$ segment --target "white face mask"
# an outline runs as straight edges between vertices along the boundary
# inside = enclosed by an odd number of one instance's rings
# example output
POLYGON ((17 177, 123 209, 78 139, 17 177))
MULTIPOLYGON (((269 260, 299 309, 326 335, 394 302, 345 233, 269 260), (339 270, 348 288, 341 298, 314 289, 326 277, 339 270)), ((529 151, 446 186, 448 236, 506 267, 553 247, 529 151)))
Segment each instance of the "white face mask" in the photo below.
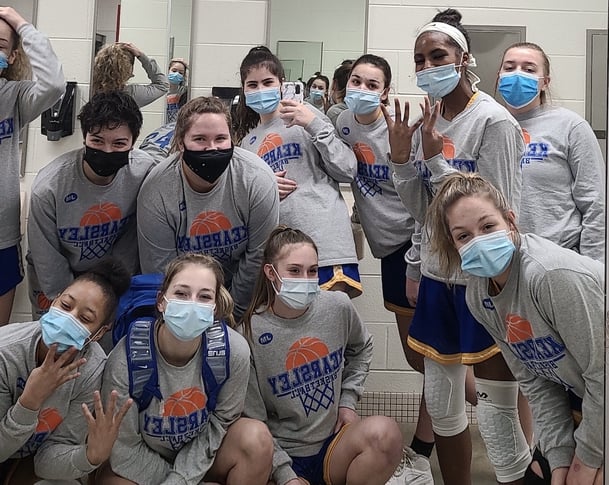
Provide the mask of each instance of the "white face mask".
POLYGON ((284 304, 293 309, 298 310, 304 310, 316 299, 320 291, 318 279, 298 278, 281 278, 275 268, 271 265, 282 285, 280 290, 278 291, 273 283, 273 287, 278 297, 284 304))

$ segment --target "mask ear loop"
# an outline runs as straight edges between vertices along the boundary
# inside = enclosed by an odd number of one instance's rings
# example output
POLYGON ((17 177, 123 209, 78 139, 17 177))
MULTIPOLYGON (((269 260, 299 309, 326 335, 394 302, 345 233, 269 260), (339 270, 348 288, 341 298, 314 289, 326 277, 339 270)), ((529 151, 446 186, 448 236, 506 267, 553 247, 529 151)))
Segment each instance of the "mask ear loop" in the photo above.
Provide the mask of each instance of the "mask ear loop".
MULTIPOLYGON (((283 280, 282 279, 275 268, 273 264, 270 264, 271 267, 275 273, 280 282, 283 284, 283 280)), ((279 292, 276 287, 274 282, 272 281, 271 280, 271 284, 274 290, 277 295, 279 294, 279 292)))

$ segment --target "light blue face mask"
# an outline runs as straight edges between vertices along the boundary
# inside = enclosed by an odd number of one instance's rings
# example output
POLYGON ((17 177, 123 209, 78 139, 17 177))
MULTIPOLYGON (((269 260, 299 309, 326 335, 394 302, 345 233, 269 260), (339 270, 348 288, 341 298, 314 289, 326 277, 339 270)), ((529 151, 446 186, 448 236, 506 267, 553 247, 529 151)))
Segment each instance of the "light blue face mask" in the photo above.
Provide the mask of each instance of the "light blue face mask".
POLYGON ((190 341, 202 335, 214 322, 214 316, 215 304, 208 304, 189 301, 177 300, 173 299, 169 300, 164 297, 167 304, 163 316, 164 321, 171 333, 178 339, 184 341, 190 341))
POLYGON ((458 250, 461 258, 461 269, 475 276, 489 278, 496 277, 506 270, 511 260, 515 247, 506 230, 502 230, 491 233, 475 237, 458 250))
POLYGON ((254 91, 245 93, 245 104, 259 114, 268 114, 274 112, 277 108, 281 99, 281 96, 279 87, 273 87, 273 88, 254 91))
POLYGON ((346 94, 344 101, 348 108, 350 110, 356 114, 363 115, 373 113, 380 105, 381 92, 348 88, 346 90, 346 94))
POLYGON ((57 353, 63 353, 71 347, 75 347, 78 351, 82 350, 87 340, 91 335, 90 331, 77 319, 69 313, 64 311, 57 307, 51 306, 48 312, 43 315, 40 319, 40 323, 42 332, 42 338, 45 345, 49 347, 53 344, 57 343, 57 353))
POLYGON ((309 94, 310 98, 314 101, 321 101, 325 93, 323 90, 314 89, 310 89, 309 94))
POLYGON ((524 107, 531 103, 537 96, 539 92, 539 77, 533 74, 517 71, 500 73, 499 79, 498 89, 507 104, 514 109, 519 109, 524 107))
POLYGON ((287 306, 296 310, 304 310, 316 299, 319 294, 320 290, 317 278, 310 279, 306 278, 281 278, 273 265, 272 268, 279 279, 282 285, 278 292, 273 283, 273 287, 279 299, 287 306))
POLYGON ((8 59, 7 54, 2 51, 0 51, 0 69, 4 69, 8 68, 9 64, 8 63, 8 59))
POLYGON ((177 72, 173 71, 175 72, 170 72, 167 77, 168 77, 169 82, 172 84, 179 84, 183 83, 184 79, 184 77, 181 73, 177 72))
POLYGON ((457 72, 455 64, 451 63, 426 69, 416 72, 417 86, 433 98, 437 99, 442 98, 452 92, 458 84, 461 76, 460 72, 457 72))

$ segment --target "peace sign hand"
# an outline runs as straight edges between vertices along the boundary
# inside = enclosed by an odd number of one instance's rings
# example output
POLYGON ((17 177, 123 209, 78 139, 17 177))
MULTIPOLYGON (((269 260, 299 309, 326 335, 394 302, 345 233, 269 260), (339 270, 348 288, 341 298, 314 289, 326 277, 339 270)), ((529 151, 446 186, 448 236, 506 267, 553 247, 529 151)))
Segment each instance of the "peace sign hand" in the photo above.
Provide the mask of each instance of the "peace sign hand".
POLYGON ((113 445, 117 438, 121 422, 133 403, 133 399, 127 399, 118 412, 115 412, 118 398, 118 391, 112 390, 105 413, 99 391, 94 391, 94 402, 95 416, 93 416, 85 403, 82 404, 82 410, 88 425, 88 433, 86 453, 88 461, 93 465, 99 465, 109 458, 113 445))
POLYGON ((409 126, 409 115, 410 107, 407 101, 404 102, 404 117, 401 116, 401 109, 399 99, 394 99, 395 107, 395 121, 391 116, 386 105, 380 105, 387 124, 389 137, 391 162, 398 164, 403 164, 408 162, 410 158, 411 147, 412 143, 412 136, 422 123, 422 120, 418 120, 409 126))
POLYGON ((74 358, 78 352, 76 348, 72 347, 56 357, 57 344, 52 344, 49 348, 44 360, 41 365, 33 370, 28 377, 22 395, 18 398, 21 405, 28 409, 35 411, 39 410, 46 399, 52 395, 55 390, 65 383, 78 377, 81 373, 76 370, 85 363, 86 359, 82 358, 74 360, 74 358))
POLYGON ((424 97, 424 105, 420 105, 423 116, 422 123, 422 138, 423 156, 425 160, 427 160, 441 153, 443 148, 443 140, 442 136, 435 127, 436 122, 440 112, 440 102, 437 100, 432 109, 429 97, 424 97))

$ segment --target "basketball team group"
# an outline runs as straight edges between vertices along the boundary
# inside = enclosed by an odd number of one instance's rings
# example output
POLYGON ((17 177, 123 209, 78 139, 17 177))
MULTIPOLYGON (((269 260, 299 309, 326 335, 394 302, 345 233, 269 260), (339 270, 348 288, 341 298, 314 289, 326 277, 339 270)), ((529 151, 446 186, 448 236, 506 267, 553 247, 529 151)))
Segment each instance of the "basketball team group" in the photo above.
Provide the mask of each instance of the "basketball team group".
POLYGON ((550 61, 541 46, 527 42, 511 45, 497 61, 496 93, 479 91, 470 38, 456 9, 443 10, 419 29, 413 49, 416 84, 427 94, 420 106, 391 98, 392 74, 388 60, 372 53, 340 63, 331 80, 317 72, 307 84, 305 101, 281 98, 285 74, 281 62, 266 46, 252 47, 240 64, 241 91, 233 106, 216 97, 184 98, 174 118, 137 144, 143 120, 140 108, 184 83, 185 73, 159 73, 157 63, 132 44, 117 43, 102 48, 96 56, 90 100, 77 113, 84 145, 43 164, 28 191, 26 244, 21 244, 19 131, 58 101, 66 89, 62 66, 47 37, 11 7, 0 7, 0 414, 0 485, 57 484, 369 485, 434 484, 429 458, 436 452, 442 481, 448 485, 471 485, 472 447, 465 402, 475 405, 477 424, 498 484, 601 485, 604 479, 604 349, 605 161, 591 127, 581 116, 550 102, 550 61), (366 291, 358 271, 362 230, 372 256, 380 261, 383 307, 393 313, 408 365, 424 375, 416 431, 410 437, 392 417, 358 413, 373 355, 373 339, 351 301, 366 291), (10 323, 15 290, 25 277, 32 306, 32 322, 10 323), (157 79, 152 85, 128 83, 136 59, 157 79), (355 204, 346 204, 341 191, 350 186, 355 204))

